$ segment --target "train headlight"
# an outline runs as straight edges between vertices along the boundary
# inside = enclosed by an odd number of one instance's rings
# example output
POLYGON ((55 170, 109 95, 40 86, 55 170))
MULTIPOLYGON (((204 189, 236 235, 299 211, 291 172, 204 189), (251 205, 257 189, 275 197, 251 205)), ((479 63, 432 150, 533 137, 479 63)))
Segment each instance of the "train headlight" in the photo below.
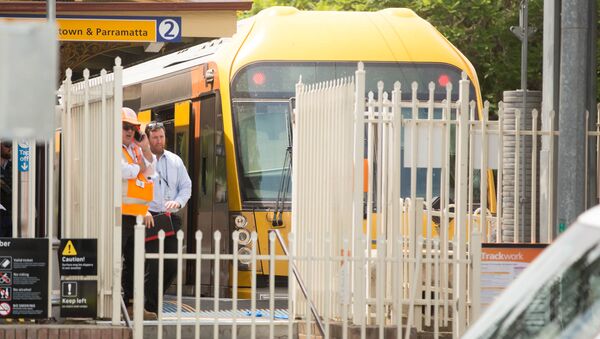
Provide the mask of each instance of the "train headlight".
POLYGON ((248 224, 247 218, 242 215, 237 215, 234 219, 234 225, 238 228, 245 228, 248 224))
POLYGON ((247 230, 243 229, 238 231, 238 241, 239 245, 244 245, 244 246, 249 244, 251 240, 251 238, 250 234, 247 230))
POLYGON ((240 257, 238 258, 239 262, 240 263, 244 265, 250 265, 252 260, 251 259, 250 257, 251 253, 252 253, 250 248, 246 247, 242 247, 237 251, 238 256, 248 256, 244 258, 240 257))

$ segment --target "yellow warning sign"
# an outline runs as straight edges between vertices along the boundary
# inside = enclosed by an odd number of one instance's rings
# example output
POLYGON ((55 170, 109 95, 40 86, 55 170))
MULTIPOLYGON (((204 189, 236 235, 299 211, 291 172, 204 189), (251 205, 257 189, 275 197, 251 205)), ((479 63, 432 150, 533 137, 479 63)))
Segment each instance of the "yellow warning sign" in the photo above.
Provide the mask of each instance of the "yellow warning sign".
POLYGON ((65 246, 62 252, 62 255, 65 256, 76 256, 77 254, 77 252, 71 240, 69 240, 65 246))

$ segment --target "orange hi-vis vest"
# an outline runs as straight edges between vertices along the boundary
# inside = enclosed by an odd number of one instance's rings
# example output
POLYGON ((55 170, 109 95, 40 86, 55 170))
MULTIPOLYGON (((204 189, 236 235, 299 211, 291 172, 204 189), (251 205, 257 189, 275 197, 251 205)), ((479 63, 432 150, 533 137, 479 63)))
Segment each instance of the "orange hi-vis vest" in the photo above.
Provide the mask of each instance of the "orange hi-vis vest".
MULTIPOLYGON (((146 178, 140 171, 136 178, 122 180, 122 214, 135 216, 139 215, 143 216, 148 212, 149 204, 153 199, 153 183, 146 178)), ((125 147, 121 149, 125 158, 130 165, 135 163, 125 147)))

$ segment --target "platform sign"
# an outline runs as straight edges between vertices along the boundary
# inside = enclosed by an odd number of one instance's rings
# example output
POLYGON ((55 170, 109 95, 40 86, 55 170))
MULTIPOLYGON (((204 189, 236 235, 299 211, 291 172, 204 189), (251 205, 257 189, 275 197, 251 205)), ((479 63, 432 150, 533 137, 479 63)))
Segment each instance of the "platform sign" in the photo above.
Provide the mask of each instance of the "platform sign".
POLYGON ((97 239, 61 239, 60 247, 58 251, 59 261, 59 267, 60 275, 76 275, 80 276, 89 275, 97 275, 97 239))
POLYGON ((28 145, 27 144, 21 145, 23 144, 19 144, 18 147, 18 168, 19 172, 27 172, 29 171, 30 157, 30 149, 28 145))
POLYGON ((96 318, 97 314, 97 280, 65 280, 61 282, 61 311, 60 313, 62 317, 81 318, 96 318))
POLYGON ((512 244, 484 243, 482 246, 481 271, 481 311, 485 310, 508 286, 545 248, 547 244, 512 244))
POLYGON ((30 239, 0 238, 0 318, 48 318, 48 239, 30 239))

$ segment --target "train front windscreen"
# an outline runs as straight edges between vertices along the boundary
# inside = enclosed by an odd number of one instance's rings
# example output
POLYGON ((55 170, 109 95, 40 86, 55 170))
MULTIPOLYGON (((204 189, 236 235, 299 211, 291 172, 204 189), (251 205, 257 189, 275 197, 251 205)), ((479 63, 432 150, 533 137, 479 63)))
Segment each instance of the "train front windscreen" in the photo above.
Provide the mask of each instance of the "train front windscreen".
MULTIPOLYGON (((284 168, 290 137, 290 106, 289 99, 295 96, 295 86, 301 77, 303 83, 308 84, 353 76, 357 67, 356 62, 263 62, 252 64, 237 72, 232 82, 231 91, 236 152, 242 200, 245 204, 251 203, 267 207, 284 195, 288 201, 291 197, 291 185, 287 187, 286 192, 282 192, 282 177, 291 173, 284 168)), ((384 91, 391 92, 395 81, 400 81, 403 89, 402 94, 404 100, 410 100, 411 83, 416 81, 418 85, 417 96, 419 100, 427 100, 429 96, 428 84, 433 81, 436 85, 434 96, 436 100, 446 99, 446 84, 452 83, 454 89, 452 101, 458 98, 458 82, 461 78, 461 70, 453 66, 444 64, 427 63, 374 62, 365 64, 366 78, 366 90, 377 93, 377 81, 384 81, 384 91)), ((426 169, 419 169, 417 173, 418 179, 417 195, 424 197, 426 169)), ((401 196, 409 196, 410 192, 409 172, 402 174, 403 179, 401 196)), ((433 195, 439 195, 440 170, 436 169, 433 174, 433 195)), ((410 109, 402 113, 406 119, 411 117, 410 109)), ((471 86, 470 97, 475 98, 475 89, 471 86)), ((427 113, 425 109, 418 114, 424 119, 427 113)), ((436 118, 441 118, 441 112, 436 112, 436 118)), ((403 172, 411 169, 403 167, 403 172)))

